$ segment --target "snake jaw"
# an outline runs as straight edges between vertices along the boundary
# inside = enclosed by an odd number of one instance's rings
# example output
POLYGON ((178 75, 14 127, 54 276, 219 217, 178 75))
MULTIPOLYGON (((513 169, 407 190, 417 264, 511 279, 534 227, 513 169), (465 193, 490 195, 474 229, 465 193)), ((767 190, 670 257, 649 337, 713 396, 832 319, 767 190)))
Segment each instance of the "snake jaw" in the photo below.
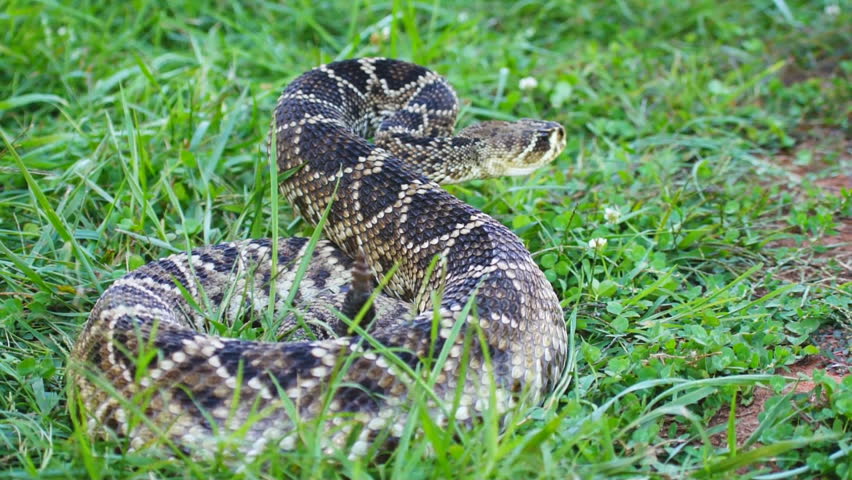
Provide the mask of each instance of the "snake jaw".
POLYGON ((539 168, 539 165, 529 166, 509 167, 504 171, 504 175, 509 176, 525 176, 530 174, 539 168))

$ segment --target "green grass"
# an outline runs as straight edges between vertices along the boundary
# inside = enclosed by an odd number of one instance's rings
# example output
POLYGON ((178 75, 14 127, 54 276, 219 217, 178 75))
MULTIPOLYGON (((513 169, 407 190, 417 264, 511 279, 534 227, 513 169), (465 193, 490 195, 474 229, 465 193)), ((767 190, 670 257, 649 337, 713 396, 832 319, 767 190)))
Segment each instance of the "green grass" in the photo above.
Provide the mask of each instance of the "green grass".
POLYGON ((453 478, 680 477, 851 478, 852 379, 838 382, 819 369, 813 373, 814 393, 792 393, 788 367, 806 355, 820 353, 812 335, 824 324, 850 338, 852 310, 849 257, 832 254, 845 245, 826 239, 852 218, 850 187, 828 191, 823 180, 852 171, 848 148, 852 65, 848 1, 541 1, 533 2, 369 1, 215 2, 6 2, 0 4, 0 472, 0 477, 231 477, 230 465, 221 461, 166 460, 150 452, 127 453, 123 442, 90 442, 70 420, 64 377, 68 352, 95 299, 114 279, 152 259, 203 244, 253 237, 311 233, 274 194, 264 143, 277 93, 291 78, 320 63, 348 57, 382 55, 415 61, 447 75, 465 102, 460 124, 494 118, 538 117, 561 122, 570 134, 567 151, 553 165, 526 178, 474 181, 448 190, 500 220, 522 237, 561 297, 574 348, 567 391, 544 407, 519 413, 518 421, 501 433, 489 423, 474 431, 442 432, 424 418, 407 445, 384 463, 352 462, 342 455, 322 456, 313 441, 292 453, 271 452, 244 467, 244 478, 453 478), (737 422, 710 425, 717 413, 744 409, 763 386, 774 391, 749 438, 726 438, 737 422), (539 84, 522 91, 518 82, 531 75, 539 84), (594 238, 607 239, 604 246, 589 248, 594 238))

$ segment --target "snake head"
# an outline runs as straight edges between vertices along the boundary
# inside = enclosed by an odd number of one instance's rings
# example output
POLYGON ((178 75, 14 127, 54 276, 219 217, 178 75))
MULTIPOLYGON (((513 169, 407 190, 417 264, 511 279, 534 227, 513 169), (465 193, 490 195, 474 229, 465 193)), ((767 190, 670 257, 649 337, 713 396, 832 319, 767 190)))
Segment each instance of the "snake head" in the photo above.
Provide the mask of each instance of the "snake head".
POLYGON ((499 121, 488 121, 472 125, 462 130, 458 136, 479 140, 482 145, 480 157, 482 172, 487 176, 492 177, 508 175, 513 176, 529 174, 536 169, 553 161, 566 146, 566 138, 565 129, 557 122, 531 119, 522 119, 513 122, 499 121))

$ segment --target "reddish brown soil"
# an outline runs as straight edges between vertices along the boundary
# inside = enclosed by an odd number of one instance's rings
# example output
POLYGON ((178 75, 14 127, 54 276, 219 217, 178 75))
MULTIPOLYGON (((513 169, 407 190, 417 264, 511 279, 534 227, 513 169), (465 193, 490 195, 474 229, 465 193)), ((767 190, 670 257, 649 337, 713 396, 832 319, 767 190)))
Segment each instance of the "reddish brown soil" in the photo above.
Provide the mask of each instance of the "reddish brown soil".
MULTIPOLYGON (((841 195, 844 190, 852 190, 852 141, 842 130, 814 127, 800 133, 800 140, 795 148, 774 158, 773 162, 786 170, 788 178, 784 188, 795 195, 802 194, 803 183, 807 181, 818 187, 827 195, 841 195), (805 164, 795 161, 803 150, 811 155, 810 161, 805 164)), ((776 275, 794 282, 841 285, 852 281, 852 218, 838 218, 836 232, 818 238, 805 240, 800 244, 791 238, 771 242, 766 248, 786 247, 799 249, 796 253, 797 261, 777 270, 776 275)), ((817 399, 814 392, 816 385, 812 380, 814 371, 821 368, 838 383, 852 371, 852 334, 849 324, 824 325, 812 338, 813 344, 820 348, 820 354, 808 356, 789 367, 789 372, 778 372, 801 380, 787 387, 798 393, 812 393, 812 402, 826 402, 825 396, 817 399)), ((765 402, 775 394, 769 388, 756 387, 747 406, 741 400, 736 409, 736 443, 740 447, 759 426, 758 415, 764 411, 765 402)), ((728 423, 729 410, 723 409, 710 422, 711 427, 728 423)), ((711 441, 717 446, 727 445, 727 432, 723 431, 712 436, 711 441)))
MULTIPOLYGON (((812 380, 814 370, 825 369, 828 376, 839 384, 848 375, 852 366, 849 362, 849 340, 847 337, 841 360, 833 359, 820 354, 808 356, 791 366, 786 376, 800 378, 798 382, 791 384, 786 391, 794 391, 798 393, 811 393, 811 404, 826 403, 824 394, 817 398, 815 392, 816 385, 812 380)), ((770 388, 757 386, 752 394, 750 404, 744 405, 741 400, 737 406, 735 427, 737 447, 741 446, 759 426, 758 415, 763 412, 767 400, 775 394, 770 388)), ((710 422, 710 427, 727 424, 730 411, 722 408, 710 422)), ((726 446, 728 442, 727 431, 725 430, 711 436, 711 442, 717 447, 726 446)))
MULTIPOLYGON (((773 158, 773 163, 783 168, 788 176, 786 181, 779 182, 788 191, 797 196, 803 195, 804 184, 808 182, 821 189, 825 195, 840 196, 843 192, 852 190, 852 139, 842 130, 811 126, 798 133, 800 140, 795 147, 773 158), (795 160, 805 151, 811 157, 807 163, 795 160)), ((776 275, 793 282, 845 284, 852 281, 852 217, 835 218, 836 231, 818 238, 805 238, 801 243, 789 237, 768 243, 767 248, 784 247, 801 249, 796 252, 797 260, 779 269, 776 275)), ((775 178, 773 183, 781 179, 775 178)))

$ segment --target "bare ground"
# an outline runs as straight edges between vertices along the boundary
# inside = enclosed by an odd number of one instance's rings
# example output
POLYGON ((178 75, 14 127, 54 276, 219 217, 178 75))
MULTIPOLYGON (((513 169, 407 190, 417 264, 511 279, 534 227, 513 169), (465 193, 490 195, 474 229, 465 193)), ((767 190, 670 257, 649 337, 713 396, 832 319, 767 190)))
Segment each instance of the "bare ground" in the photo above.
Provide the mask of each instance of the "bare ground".
MULTIPOLYGON (((795 148, 773 159, 773 163, 782 167, 789 175, 785 189, 795 195, 802 195, 803 182, 810 181, 827 195, 841 195, 844 190, 852 190, 852 143, 844 131, 813 126, 802 133, 802 138, 795 148), (812 155, 808 163, 797 162, 800 152, 806 150, 812 155)), ((796 248, 796 261, 780 267, 775 272, 776 277, 796 282, 837 285, 842 289, 852 282, 852 217, 837 218, 836 232, 813 239, 806 239, 800 244, 791 237, 771 242, 766 248, 796 248)), ((816 384, 813 380, 814 371, 820 369, 838 383, 852 372, 852 332, 848 324, 826 324, 816 332, 811 340, 821 353, 805 357, 789 367, 789 372, 781 372, 800 380, 788 386, 788 391, 812 394, 811 402, 826 402, 825 396, 815 394, 816 384)), ((736 409, 736 442, 739 447, 755 432, 759 425, 758 415, 765 410, 766 401, 775 394, 770 388, 756 387, 746 406, 741 398, 736 409)), ((728 423, 729 410, 722 409, 711 421, 711 427, 728 423)), ((717 447, 727 445, 727 432, 723 431, 712 436, 711 440, 717 447)))

